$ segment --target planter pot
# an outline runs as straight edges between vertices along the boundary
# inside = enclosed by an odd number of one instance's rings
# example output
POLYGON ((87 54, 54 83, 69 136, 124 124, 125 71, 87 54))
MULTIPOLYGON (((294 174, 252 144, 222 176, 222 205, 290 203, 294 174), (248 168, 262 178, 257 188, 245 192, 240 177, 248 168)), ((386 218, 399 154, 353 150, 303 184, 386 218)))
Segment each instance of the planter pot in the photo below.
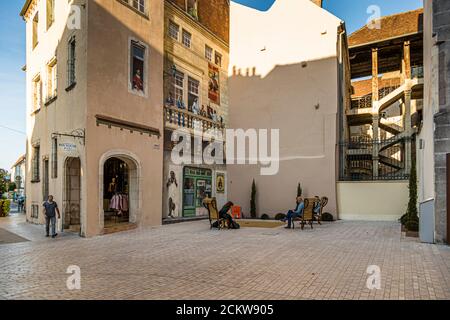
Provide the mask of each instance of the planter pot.
POLYGON ((419 236, 419 232, 417 231, 406 231, 406 237, 411 237, 418 238, 419 236))

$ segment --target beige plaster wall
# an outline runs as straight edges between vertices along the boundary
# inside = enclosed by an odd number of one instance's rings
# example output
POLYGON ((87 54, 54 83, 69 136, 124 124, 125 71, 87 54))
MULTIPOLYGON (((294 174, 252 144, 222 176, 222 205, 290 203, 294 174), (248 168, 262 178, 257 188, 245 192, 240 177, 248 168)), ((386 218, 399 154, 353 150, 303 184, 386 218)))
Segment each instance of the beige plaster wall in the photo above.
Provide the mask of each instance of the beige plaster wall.
POLYGON ((339 182, 337 185, 338 203, 340 211, 339 218, 343 220, 383 221, 397 221, 406 211, 408 203, 408 181, 402 181, 400 182, 339 182))

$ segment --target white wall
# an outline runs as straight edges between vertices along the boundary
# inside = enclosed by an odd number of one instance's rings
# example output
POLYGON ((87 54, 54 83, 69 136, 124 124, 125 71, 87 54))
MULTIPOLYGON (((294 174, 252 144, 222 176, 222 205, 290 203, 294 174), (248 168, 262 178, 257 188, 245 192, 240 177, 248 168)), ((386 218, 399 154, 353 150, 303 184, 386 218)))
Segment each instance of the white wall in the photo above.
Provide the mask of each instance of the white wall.
POLYGON ((264 77, 274 66, 292 64, 303 61, 316 60, 336 56, 336 43, 337 29, 341 21, 336 17, 308 0, 277 0, 269 11, 262 12, 231 2, 230 47, 231 54, 230 59, 230 74, 234 66, 243 69, 256 67, 258 73, 264 77))
POLYGON ((397 221, 407 210, 409 190, 407 181, 395 182, 374 182, 339 182, 337 185, 337 194, 339 210, 339 218, 343 220, 385 221, 397 221))

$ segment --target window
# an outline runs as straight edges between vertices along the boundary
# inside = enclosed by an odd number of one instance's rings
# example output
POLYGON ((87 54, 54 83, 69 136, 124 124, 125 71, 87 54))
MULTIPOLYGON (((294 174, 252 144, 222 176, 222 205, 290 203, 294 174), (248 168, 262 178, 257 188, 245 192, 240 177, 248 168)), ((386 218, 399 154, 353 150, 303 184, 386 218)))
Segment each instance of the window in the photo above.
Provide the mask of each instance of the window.
POLYGON ((37 12, 34 17, 33 19, 32 30, 32 45, 33 49, 38 45, 39 39, 39 12, 37 12))
POLYGON ((190 77, 188 77, 188 105, 191 109, 195 101, 196 103, 197 101, 197 108, 199 104, 199 90, 200 82, 190 77))
POLYGON ((38 145, 34 146, 33 145, 32 162, 32 182, 39 182, 40 178, 40 161, 39 163, 40 155, 40 146, 38 145))
POLYGON ((57 66, 56 59, 55 59, 47 65, 47 101, 51 100, 57 96, 57 66))
POLYGON ((212 61, 213 51, 213 49, 206 45, 205 48, 205 57, 208 61, 212 61))
POLYGON ((55 0, 47 0, 46 11, 46 15, 47 30, 52 26, 55 19, 55 0))
POLYGON ((190 16, 196 20, 198 20, 198 0, 187 0, 187 11, 190 16))
POLYGON ((37 219, 39 216, 39 205, 35 204, 32 204, 31 207, 32 211, 31 209, 31 218, 33 218, 37 219))
POLYGON ((39 75, 34 78, 32 85, 32 90, 33 94, 32 101, 32 112, 36 111, 40 109, 42 104, 42 84, 40 76, 39 75))
POLYGON ((145 0, 132 0, 132 4, 133 8, 134 8, 142 13, 146 14, 145 5, 145 0))
POLYGON ((76 42, 75 37, 73 37, 69 40, 68 47, 68 51, 67 70, 68 74, 67 76, 68 82, 67 84, 68 88, 69 88, 75 85, 76 81, 75 72, 75 64, 76 54, 75 56, 76 42))
POLYGON ((185 30, 183 30, 182 41, 183 45, 187 47, 187 48, 191 48, 191 43, 192 37, 190 33, 185 30))
POLYGON ((176 71, 174 78, 174 86, 175 100, 176 102, 180 101, 182 102, 183 101, 184 91, 184 75, 182 72, 176 71))
POLYGON ((131 86, 132 90, 137 92, 144 93, 145 84, 144 81, 145 54, 146 47, 142 45, 136 41, 132 41, 131 44, 131 62, 130 60, 131 65, 130 69, 131 71, 130 78, 131 86))
POLYGON ((171 20, 169 23, 169 36, 175 40, 178 41, 179 37, 179 26, 173 22, 171 20))
POLYGON ((57 154, 58 148, 58 142, 57 138, 52 138, 52 159, 51 176, 54 180, 55 179, 58 177, 58 158, 57 154))
POLYGON ((223 65, 222 64, 222 55, 216 52, 215 55, 215 64, 219 66, 223 65))

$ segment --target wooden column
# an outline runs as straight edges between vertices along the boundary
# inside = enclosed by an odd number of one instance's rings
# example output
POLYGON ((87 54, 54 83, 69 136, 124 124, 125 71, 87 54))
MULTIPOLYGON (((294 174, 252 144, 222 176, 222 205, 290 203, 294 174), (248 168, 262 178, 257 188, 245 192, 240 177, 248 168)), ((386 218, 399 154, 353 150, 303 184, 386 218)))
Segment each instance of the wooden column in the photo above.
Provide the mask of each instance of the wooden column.
POLYGON ((372 101, 378 101, 379 99, 379 91, 378 70, 378 48, 373 48, 372 51, 372 101))
POLYGON ((403 71, 405 80, 406 79, 411 79, 411 65, 410 46, 410 41, 406 41, 404 42, 403 51, 403 66, 404 70, 403 71))

